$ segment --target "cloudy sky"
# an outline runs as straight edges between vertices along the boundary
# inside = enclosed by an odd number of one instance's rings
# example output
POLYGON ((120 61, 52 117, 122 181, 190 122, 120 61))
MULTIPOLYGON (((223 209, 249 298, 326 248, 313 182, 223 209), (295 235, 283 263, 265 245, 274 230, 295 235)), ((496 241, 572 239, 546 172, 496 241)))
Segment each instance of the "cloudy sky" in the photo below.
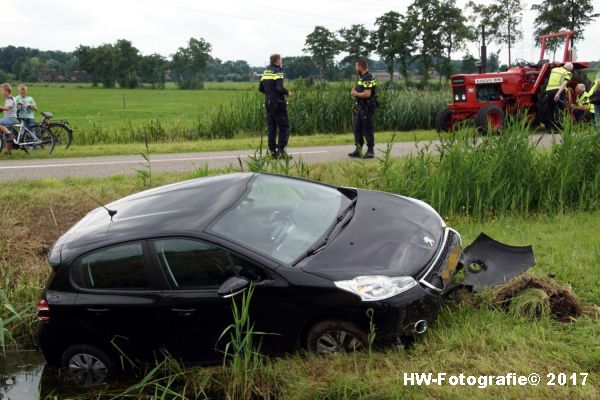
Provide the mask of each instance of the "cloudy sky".
MULTIPOLYGON (((317 25, 324 25, 332 31, 358 22, 372 29, 375 18, 392 9, 403 14, 411 0, 282 0, 270 2, 259 0, 228 0, 206 1, 180 0, 54 0, 50 1, 34 0, 24 1, 2 0, 1 16, 7 21, 0 35, 0 46, 12 45, 33 47, 42 49, 71 51, 80 44, 97 45, 123 38, 130 40, 143 54, 158 53, 167 56, 173 53, 191 37, 202 37, 213 45, 212 55, 224 60, 243 59, 256 66, 263 65, 270 52, 280 52, 285 55, 301 55, 306 35, 317 25)), ((513 59, 519 57, 530 60, 537 60, 539 55, 534 45, 533 28, 534 12, 526 11, 523 21, 524 40, 515 45, 513 59)), ((595 41, 600 37, 600 19, 586 28, 584 41, 578 45, 578 58, 582 60, 600 60, 600 49, 595 41)), ((541 0, 525 0, 527 10, 541 0)), ((501 53, 502 62, 508 61, 505 48, 501 53)), ((470 47, 471 53, 478 54, 477 44, 470 47)), ((462 7, 467 1, 457 0, 456 4, 462 7)), ((496 51, 499 47, 492 44, 488 50, 496 51)))

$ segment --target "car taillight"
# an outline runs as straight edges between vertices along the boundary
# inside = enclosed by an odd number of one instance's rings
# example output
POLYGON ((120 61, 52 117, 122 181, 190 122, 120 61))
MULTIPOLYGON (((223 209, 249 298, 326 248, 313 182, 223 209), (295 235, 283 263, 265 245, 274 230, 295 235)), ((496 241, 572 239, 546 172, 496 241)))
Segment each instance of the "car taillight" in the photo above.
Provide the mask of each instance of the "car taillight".
POLYGON ((39 321, 44 322, 48 322, 50 319, 50 311, 48 303, 44 299, 40 299, 37 304, 36 306, 37 310, 37 314, 36 315, 39 321))

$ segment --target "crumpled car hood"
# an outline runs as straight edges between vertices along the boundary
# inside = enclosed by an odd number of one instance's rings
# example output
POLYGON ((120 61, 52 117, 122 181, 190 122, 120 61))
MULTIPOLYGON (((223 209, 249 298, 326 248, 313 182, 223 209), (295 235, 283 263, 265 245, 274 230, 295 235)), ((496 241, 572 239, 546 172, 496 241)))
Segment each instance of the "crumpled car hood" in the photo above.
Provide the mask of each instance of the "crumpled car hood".
POLYGON ((359 190, 354 216, 344 229, 321 251, 298 265, 305 271, 329 279, 336 280, 351 279, 359 275, 415 276, 422 272, 432 259, 442 240, 445 226, 440 216, 428 205, 417 200, 385 193, 363 190, 359 190))

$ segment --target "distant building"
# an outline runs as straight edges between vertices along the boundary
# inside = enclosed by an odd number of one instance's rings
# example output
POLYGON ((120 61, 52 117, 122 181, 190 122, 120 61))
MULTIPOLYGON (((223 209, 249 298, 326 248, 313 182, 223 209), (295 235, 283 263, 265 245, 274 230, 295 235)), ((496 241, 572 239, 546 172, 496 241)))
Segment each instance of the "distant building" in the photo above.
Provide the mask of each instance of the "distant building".
POLYGON ((90 80, 88 75, 87 72, 83 71, 73 71, 68 79, 72 82, 89 82, 90 80))
POLYGON ((47 69, 42 72, 40 79, 43 81, 50 81, 54 82, 59 81, 64 81, 65 77, 61 74, 59 72, 57 69, 47 69))

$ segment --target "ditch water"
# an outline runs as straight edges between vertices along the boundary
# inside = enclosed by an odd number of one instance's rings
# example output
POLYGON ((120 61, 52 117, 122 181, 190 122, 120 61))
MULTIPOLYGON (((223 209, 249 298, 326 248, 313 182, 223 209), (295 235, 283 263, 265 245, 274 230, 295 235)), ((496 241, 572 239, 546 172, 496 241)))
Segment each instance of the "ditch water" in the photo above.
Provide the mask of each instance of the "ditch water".
POLYGON ((44 369, 44 361, 41 355, 35 350, 7 350, 5 354, 0 354, 0 400, 37 400, 40 396, 40 384, 44 369))
POLYGON ((42 355, 36 350, 20 350, 7 350, 5 354, 0 353, 0 400, 33 400, 60 399, 67 398, 71 400, 97 399, 100 393, 111 393, 116 394, 122 391, 135 381, 129 380, 114 380, 109 383, 92 383, 75 378, 69 374, 63 374, 57 369, 46 366, 42 355))

